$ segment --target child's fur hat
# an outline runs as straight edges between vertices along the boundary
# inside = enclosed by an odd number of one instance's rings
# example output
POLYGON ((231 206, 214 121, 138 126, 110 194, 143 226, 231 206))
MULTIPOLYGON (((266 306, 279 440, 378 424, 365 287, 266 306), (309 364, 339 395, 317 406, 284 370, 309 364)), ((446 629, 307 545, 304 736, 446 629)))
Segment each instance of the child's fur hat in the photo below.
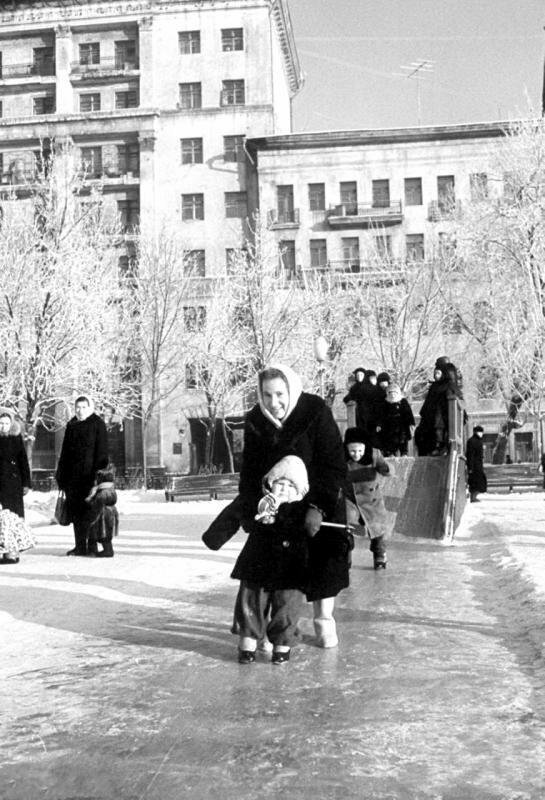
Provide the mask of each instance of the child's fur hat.
POLYGON ((344 435, 344 442, 345 446, 346 446, 352 443, 359 443, 366 444, 368 440, 366 433, 361 429, 356 427, 352 427, 347 429, 344 435))
POLYGON ((273 482, 279 479, 285 479, 290 481, 295 487, 299 495, 304 496, 309 490, 308 476, 306 467, 303 461, 298 456, 292 455, 288 455, 283 458, 274 465, 265 476, 262 483, 270 490, 273 482))
POLYGON ((386 372, 380 372, 377 377, 377 381, 380 385, 381 382, 386 382, 390 383, 391 377, 390 379, 390 375, 386 372))

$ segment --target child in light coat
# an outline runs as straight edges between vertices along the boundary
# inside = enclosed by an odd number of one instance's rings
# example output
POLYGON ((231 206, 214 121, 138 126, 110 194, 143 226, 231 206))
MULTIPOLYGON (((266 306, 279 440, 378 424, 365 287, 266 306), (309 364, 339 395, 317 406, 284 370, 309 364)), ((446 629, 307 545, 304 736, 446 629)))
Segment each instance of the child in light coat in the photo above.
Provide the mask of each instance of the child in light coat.
POLYGON ((347 456, 347 481, 345 489, 346 520, 355 534, 366 535, 371 539, 370 546, 373 557, 375 570, 386 569, 387 560, 386 549, 386 540, 391 533, 392 526, 390 517, 386 509, 381 488, 383 477, 390 475, 390 469, 381 452, 373 447, 365 433, 357 428, 348 428, 345 434, 344 440, 347 456))

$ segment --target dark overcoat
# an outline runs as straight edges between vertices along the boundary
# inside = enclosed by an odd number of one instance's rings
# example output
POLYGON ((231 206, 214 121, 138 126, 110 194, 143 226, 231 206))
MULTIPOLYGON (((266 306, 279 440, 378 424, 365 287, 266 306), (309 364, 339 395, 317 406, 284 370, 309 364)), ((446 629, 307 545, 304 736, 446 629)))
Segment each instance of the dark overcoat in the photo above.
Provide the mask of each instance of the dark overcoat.
POLYGON ((23 440, 21 435, 0 436, 0 503, 3 508, 11 511, 19 516, 24 517, 23 489, 31 486, 31 478, 29 466, 23 440))
POLYGON ((65 491, 68 499, 79 503, 83 502, 93 485, 97 470, 105 468, 108 463, 108 452, 107 431, 104 421, 97 415, 93 413, 81 422, 75 416, 67 423, 56 473, 56 478, 59 488, 65 491))
POLYGON ((341 529, 322 527, 315 537, 309 540, 303 526, 306 510, 312 505, 320 508, 329 522, 335 519, 346 471, 341 437, 330 410, 322 399, 314 395, 302 393, 295 407, 280 429, 262 414, 258 404, 246 416, 239 489, 242 526, 250 534, 232 571, 232 577, 272 589, 277 588, 294 588, 305 591, 309 600, 333 596, 348 585, 349 555, 348 542, 341 529), (282 458, 288 455, 296 455, 304 462, 309 478, 309 491, 302 501, 281 506, 274 525, 264 525, 254 520, 258 503, 263 494, 262 477, 282 458))
POLYGON ((484 457, 484 448, 482 439, 478 436, 474 434, 467 440, 466 451, 466 460, 468 475, 468 487, 470 492, 483 493, 487 491, 487 480, 483 465, 484 457))

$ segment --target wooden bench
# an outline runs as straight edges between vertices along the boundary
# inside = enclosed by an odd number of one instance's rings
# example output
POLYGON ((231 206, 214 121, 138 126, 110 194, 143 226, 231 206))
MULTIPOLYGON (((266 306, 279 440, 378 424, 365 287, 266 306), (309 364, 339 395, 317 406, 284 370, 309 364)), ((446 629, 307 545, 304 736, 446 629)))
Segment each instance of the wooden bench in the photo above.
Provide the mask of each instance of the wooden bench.
POLYGON ((538 470, 538 465, 531 463, 524 463, 522 464, 484 465, 484 470, 487 477, 488 488, 489 492, 494 490, 511 492, 517 489, 525 489, 534 490, 543 488, 543 475, 538 470))
POLYGON ((238 473, 217 473, 219 474, 171 476, 165 489, 165 498, 167 502, 172 502, 177 498, 186 499, 190 497, 211 499, 228 498, 233 498, 237 495, 239 477, 238 473))

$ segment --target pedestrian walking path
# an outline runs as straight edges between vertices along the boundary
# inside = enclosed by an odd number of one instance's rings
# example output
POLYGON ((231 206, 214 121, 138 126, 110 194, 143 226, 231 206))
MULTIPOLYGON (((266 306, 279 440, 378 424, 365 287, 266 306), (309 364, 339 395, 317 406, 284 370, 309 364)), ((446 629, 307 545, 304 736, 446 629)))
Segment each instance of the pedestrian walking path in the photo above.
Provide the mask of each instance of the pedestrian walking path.
POLYGON ((545 672, 543 668, 544 609, 543 578, 537 564, 545 565, 545 504, 541 495, 484 497, 482 503, 469 506, 453 545, 396 537, 390 546, 388 570, 375 573, 364 541, 356 543, 351 587, 339 597, 337 609, 340 648, 325 651, 314 646, 309 607, 302 625, 303 642, 287 665, 272 666, 263 654, 255 664, 240 667, 235 661, 236 639, 229 633, 236 583, 227 577, 243 540, 242 533, 215 554, 203 548, 199 537, 221 503, 164 504, 120 500, 121 528, 114 559, 66 558, 71 534, 57 526, 36 527, 39 546, 0 574, 0 622, 2 627, 0 729, 2 800, 242 800, 285 797, 294 800, 539 800, 545 796, 545 672))

